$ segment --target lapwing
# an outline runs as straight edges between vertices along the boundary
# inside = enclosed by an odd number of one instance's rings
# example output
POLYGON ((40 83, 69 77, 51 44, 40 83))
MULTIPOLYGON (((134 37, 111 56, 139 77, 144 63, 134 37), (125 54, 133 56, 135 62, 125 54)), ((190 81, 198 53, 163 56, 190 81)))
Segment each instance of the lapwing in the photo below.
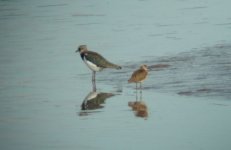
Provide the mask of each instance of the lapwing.
POLYGON ((99 54, 95 52, 91 51, 88 50, 86 45, 80 45, 76 51, 77 52, 79 52, 82 59, 89 68, 90 69, 92 70, 92 75, 93 89, 96 90, 95 81, 95 76, 96 72, 102 71, 102 70, 106 68, 121 69, 122 67, 118 65, 112 63, 107 60, 102 56, 99 54))
POLYGON ((128 81, 128 83, 136 83, 136 90, 137 88, 137 83, 140 83, 140 89, 141 91, 142 87, 141 85, 143 81, 147 78, 148 73, 148 69, 147 65, 142 65, 138 70, 134 71, 132 75, 131 76, 131 77, 128 81))

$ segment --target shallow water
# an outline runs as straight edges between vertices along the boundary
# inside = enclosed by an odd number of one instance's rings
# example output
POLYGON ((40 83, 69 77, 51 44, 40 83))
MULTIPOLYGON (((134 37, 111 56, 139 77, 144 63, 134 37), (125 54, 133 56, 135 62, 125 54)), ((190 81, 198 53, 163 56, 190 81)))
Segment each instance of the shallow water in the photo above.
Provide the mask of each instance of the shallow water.
POLYGON ((143 88, 147 90, 164 93, 171 93, 188 96, 205 97, 217 99, 227 100, 231 99, 231 45, 214 45, 216 46, 204 48, 200 50, 194 50, 187 52, 178 53, 177 55, 169 56, 153 57, 149 57, 142 61, 136 62, 127 62, 122 71, 112 72, 109 77, 107 73, 102 73, 99 79, 103 80, 109 84, 113 81, 123 83, 123 86, 132 87, 126 83, 126 81, 134 70, 139 68, 140 64, 144 64, 148 65, 149 71, 149 76, 143 88))
POLYGON ((229 150, 231 146, 229 141, 231 137, 230 130, 231 122, 229 118, 231 111, 230 106, 231 90, 230 73, 231 31, 230 1, 226 0, 221 2, 217 0, 208 1, 200 0, 191 2, 178 0, 172 1, 109 1, 105 0, 99 2, 87 0, 75 1, 47 1, 5 0, 0 2, 0 43, 1 47, 0 68, 0 149, 13 150, 40 149, 79 149, 83 150, 98 149, 157 149, 161 150, 176 149, 204 149, 209 150, 216 149, 229 150), (102 54, 111 61, 122 66, 123 70, 105 70, 97 74, 97 93, 92 93, 91 73, 75 51, 79 44, 87 44, 89 48, 102 54), (150 67, 149 76, 143 84, 142 94, 134 89, 135 85, 126 83, 133 71, 144 63, 150 67))

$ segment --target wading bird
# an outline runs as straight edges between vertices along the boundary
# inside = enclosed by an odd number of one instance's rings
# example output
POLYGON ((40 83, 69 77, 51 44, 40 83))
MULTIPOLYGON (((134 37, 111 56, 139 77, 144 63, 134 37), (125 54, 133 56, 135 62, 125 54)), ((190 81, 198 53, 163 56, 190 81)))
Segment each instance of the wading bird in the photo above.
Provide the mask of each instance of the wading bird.
POLYGON ((121 67, 117 65, 112 63, 107 60, 102 56, 99 54, 95 52, 91 51, 88 50, 86 45, 80 45, 76 51, 77 52, 79 52, 82 59, 89 68, 90 69, 92 70, 92 76, 93 90, 96 90, 95 80, 95 76, 96 72, 101 71, 106 68, 121 69, 121 67))
POLYGON ((128 81, 128 83, 136 83, 136 90, 137 88, 137 83, 140 83, 140 90, 142 89, 142 85, 141 85, 142 83, 146 78, 148 74, 148 69, 147 65, 142 65, 138 70, 134 71, 132 75, 131 76, 131 77, 128 81))

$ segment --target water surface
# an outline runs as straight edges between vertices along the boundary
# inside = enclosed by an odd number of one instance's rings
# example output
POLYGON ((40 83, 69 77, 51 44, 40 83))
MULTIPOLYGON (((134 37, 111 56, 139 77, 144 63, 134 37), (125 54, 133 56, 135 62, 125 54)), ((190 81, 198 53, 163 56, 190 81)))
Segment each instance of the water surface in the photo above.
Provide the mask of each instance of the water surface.
POLYGON ((176 150, 180 149, 229 150, 231 146, 229 141, 231 137, 230 106, 230 63, 231 24, 230 1, 207 0, 186 1, 182 0, 166 1, 150 1, 146 0, 128 1, 93 1, 89 0, 69 1, 52 0, 48 1, 2 0, 0 4, 0 110, 0 149, 9 150, 74 149, 88 150, 97 149, 103 150, 114 149, 143 149, 176 150), (106 70, 97 74, 97 93, 93 93, 93 99, 89 98, 89 93, 92 93, 91 73, 75 51, 80 44, 87 44, 89 48, 102 54, 111 61, 122 66, 123 70, 106 70), (126 83, 131 73, 144 63, 149 66, 150 71, 148 79, 144 82, 142 94, 135 90, 135 85, 126 83))

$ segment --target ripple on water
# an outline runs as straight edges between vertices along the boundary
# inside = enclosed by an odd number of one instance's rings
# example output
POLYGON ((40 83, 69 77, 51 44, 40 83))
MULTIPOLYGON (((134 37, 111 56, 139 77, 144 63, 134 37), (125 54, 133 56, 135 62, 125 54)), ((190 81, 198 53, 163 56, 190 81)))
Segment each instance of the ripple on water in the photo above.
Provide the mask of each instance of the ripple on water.
POLYGON ((148 90, 153 90, 163 92, 168 92, 175 93, 180 95, 189 96, 193 96, 222 97, 227 99, 231 98, 231 45, 216 45, 212 47, 207 47, 200 50, 193 50, 188 52, 180 53, 174 56, 165 56, 157 58, 155 57, 147 61, 147 60, 139 62, 130 62, 126 64, 121 72, 112 73, 109 79, 108 72, 103 74, 99 77, 101 81, 110 82, 110 83, 119 81, 125 83, 129 77, 132 72, 142 64, 147 64, 149 68, 149 76, 147 80, 143 84, 144 88, 148 90))

